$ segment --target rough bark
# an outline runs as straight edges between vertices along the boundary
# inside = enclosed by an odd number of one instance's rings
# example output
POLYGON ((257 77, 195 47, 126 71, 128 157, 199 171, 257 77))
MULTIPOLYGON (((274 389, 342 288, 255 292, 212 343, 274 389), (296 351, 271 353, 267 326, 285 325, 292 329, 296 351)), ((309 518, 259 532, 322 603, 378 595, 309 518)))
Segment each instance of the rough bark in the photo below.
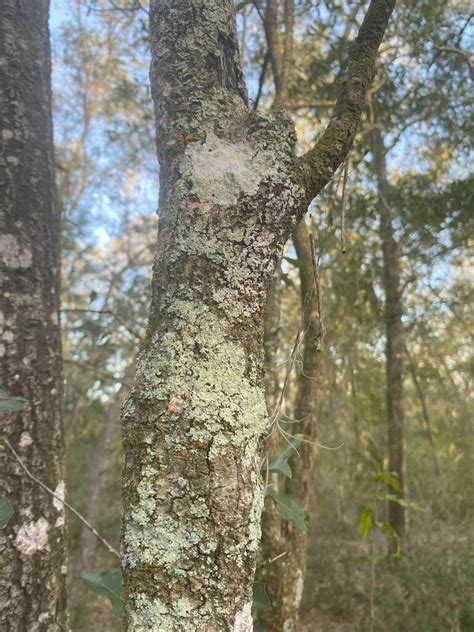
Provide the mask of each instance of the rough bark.
POLYGON ((59 495, 64 494, 63 437, 61 422, 62 382, 59 324, 59 215, 54 203, 53 149, 51 107, 51 73, 47 0, 26 1, 2 0, 0 30, 0 308, 0 387, 9 393, 27 399, 25 409, 17 414, 3 414, 0 419, 0 496, 10 500, 15 512, 7 527, 0 531, 0 629, 5 630, 57 630, 57 624, 66 625, 65 606, 66 561, 64 542, 64 507, 28 478, 1 438, 6 439, 33 473, 59 495))
MULTIPOLYGON (((373 133, 374 141, 374 169, 376 177, 379 198, 380 232, 383 260, 383 281, 385 300, 384 314, 386 338, 386 383, 387 433, 389 470, 397 475, 400 489, 396 494, 403 498, 405 494, 405 485, 404 434, 403 430, 404 420, 404 387, 403 383, 404 371, 405 332, 402 320, 403 312, 402 294, 400 274, 400 246, 396 239, 392 214, 389 204, 389 183, 387 178, 385 149, 382 134, 376 129, 373 133)), ((389 522, 396 530, 402 540, 405 532, 405 508, 397 502, 389 502, 388 513, 389 522)), ((396 547, 395 543, 391 542, 391 546, 396 547)))
MULTIPOLYGON (((260 474, 260 442, 268 427, 264 393, 263 320, 267 289, 282 248, 291 231, 306 210, 308 171, 296 161, 294 129, 285 116, 256 113, 248 109, 238 52, 232 0, 152 0, 150 10, 152 62, 150 76, 155 107, 160 178, 160 230, 152 286, 152 307, 147 335, 138 360, 134 386, 122 412, 125 449, 123 543, 126 629, 136 631, 251 631, 251 595, 263 500, 263 485, 260 474)), ((368 63, 374 64, 378 41, 368 63)))

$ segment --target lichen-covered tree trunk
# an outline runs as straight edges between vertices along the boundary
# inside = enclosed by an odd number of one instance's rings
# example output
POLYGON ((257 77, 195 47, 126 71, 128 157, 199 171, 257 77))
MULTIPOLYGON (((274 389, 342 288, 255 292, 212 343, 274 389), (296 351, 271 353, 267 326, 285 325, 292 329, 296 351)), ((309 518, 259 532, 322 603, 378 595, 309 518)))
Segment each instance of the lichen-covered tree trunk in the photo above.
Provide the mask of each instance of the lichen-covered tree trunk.
POLYGON ((63 437, 61 422, 62 394, 59 324, 59 215, 54 202, 53 150, 51 110, 51 73, 48 22, 48 0, 1 0, 0 5, 0 382, 0 388, 12 395, 25 398, 26 404, 22 412, 0 414, 0 496, 10 500, 15 513, 5 529, 0 531, 0 629, 15 631, 53 630, 66 624, 65 605, 66 562, 64 540, 64 508, 60 503, 27 477, 8 446, 8 443, 32 472, 60 496, 64 494, 63 437))
MULTIPOLYGON (((389 205, 389 184, 386 171, 385 149, 382 134, 378 130, 374 134, 374 164, 379 196, 380 231, 383 259, 383 279, 385 299, 386 357, 386 394, 387 416, 388 462, 389 470, 397 475, 400 488, 396 495, 405 496, 405 487, 404 438, 403 434, 404 416, 404 388, 403 384, 404 372, 405 335, 402 319, 403 311, 400 271, 400 248, 395 236, 392 212, 389 205)), ((389 522, 396 530, 401 540, 405 532, 405 509, 400 503, 389 501, 388 512, 389 522)), ((391 540, 391 547, 396 549, 396 543, 391 540)))
POLYGON ((392 7, 384 0, 375 0, 371 18, 355 48, 334 118, 313 151, 297 161, 293 128, 286 117, 254 113, 248 107, 239 59, 232 0, 151 0, 150 11, 152 62, 150 75, 156 115, 158 156, 160 161, 160 230, 152 286, 151 314, 146 339, 140 352, 134 386, 122 412, 125 455, 124 479, 123 566, 125 585, 125 627, 133 631, 251 631, 251 599, 264 487, 260 476, 260 442, 268 427, 264 393, 263 320, 267 289, 284 242, 312 199, 326 183, 349 149, 374 68, 374 59, 392 7))
MULTIPOLYGON (((307 508, 309 503, 310 482, 314 461, 314 446, 311 442, 316 438, 318 382, 318 376, 320 368, 320 348, 324 332, 320 306, 319 287, 316 280, 313 256, 308 227, 303 219, 293 230, 293 240, 299 262, 303 337, 303 359, 291 429, 291 434, 303 434, 308 439, 298 447, 298 452, 290 460, 292 475, 291 479, 285 479, 284 493, 301 506, 307 508)), ((262 578, 266 585, 267 592, 273 604, 273 609, 260 612, 259 621, 262 630, 281 630, 285 632, 295 632, 298 627, 299 611, 303 590, 307 564, 307 533, 298 532, 290 521, 279 520, 279 534, 265 532, 262 542, 265 546, 267 558, 274 559, 284 551, 283 556, 262 568, 262 578)))

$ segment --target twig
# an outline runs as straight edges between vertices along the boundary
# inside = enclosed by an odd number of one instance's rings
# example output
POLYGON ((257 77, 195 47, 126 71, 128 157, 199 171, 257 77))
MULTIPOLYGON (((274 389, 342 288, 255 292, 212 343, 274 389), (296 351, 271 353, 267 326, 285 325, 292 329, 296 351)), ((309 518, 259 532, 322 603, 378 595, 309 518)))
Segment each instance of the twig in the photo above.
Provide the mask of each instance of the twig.
POLYGON ((346 159, 344 167, 343 179, 342 194, 341 210, 340 227, 340 235, 341 251, 344 255, 346 253, 345 234, 345 217, 346 193, 346 189, 348 174, 348 159, 346 159))
POLYGON ((275 562, 279 559, 287 555, 287 551, 283 551, 283 552, 276 556, 268 560, 266 560, 259 565, 256 570, 260 570, 261 568, 271 564, 275 562))
POLYGON ((320 283, 319 268, 315 247, 313 234, 311 232, 309 236, 311 250, 313 270, 313 274, 316 294, 318 314, 319 326, 320 330, 317 337, 316 348, 317 352, 321 350, 322 342, 325 334, 325 330, 323 320, 320 283))
POLYGON ((78 367, 96 374, 112 381, 118 382, 130 388, 131 388, 131 384, 126 382, 122 379, 115 376, 113 373, 99 369, 86 363, 81 362, 66 358, 63 358, 63 363, 69 364, 78 367))
POLYGON ((32 474, 17 453, 7 438, 3 437, 1 439, 14 456, 17 461, 30 479, 37 483, 37 484, 65 506, 101 541, 110 553, 114 555, 120 560, 120 555, 112 545, 102 536, 98 532, 75 508, 66 501, 60 497, 47 486, 42 481, 32 474))

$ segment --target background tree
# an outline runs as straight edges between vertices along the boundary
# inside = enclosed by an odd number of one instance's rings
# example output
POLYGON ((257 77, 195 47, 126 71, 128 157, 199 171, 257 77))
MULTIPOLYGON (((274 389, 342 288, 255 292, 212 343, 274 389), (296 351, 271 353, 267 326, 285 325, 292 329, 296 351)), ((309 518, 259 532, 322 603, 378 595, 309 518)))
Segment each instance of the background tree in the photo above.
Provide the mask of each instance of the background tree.
POLYGON ((0 385, 7 393, 24 399, 24 409, 18 412, 1 412, 0 495, 10 502, 14 513, 6 527, 0 531, 0 549, 2 560, 0 575, 0 627, 5 630, 48 629, 66 625, 66 590, 65 518, 63 504, 25 474, 20 461, 61 499, 65 495, 63 430, 61 420, 63 383, 59 326, 59 302, 60 236, 59 213, 55 205, 51 108, 51 67, 48 22, 48 0, 23 3, 5 0, 1 3, 0 50, 0 108, 2 127, 0 166, 0 282, 0 385))

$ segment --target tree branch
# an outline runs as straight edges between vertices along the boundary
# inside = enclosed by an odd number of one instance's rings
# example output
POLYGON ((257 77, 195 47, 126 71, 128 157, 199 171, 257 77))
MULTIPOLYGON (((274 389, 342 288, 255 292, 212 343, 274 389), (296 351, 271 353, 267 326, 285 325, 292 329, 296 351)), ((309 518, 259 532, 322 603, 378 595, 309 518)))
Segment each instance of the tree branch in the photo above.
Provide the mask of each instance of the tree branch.
POLYGON ((327 127, 313 148, 299 160, 302 183, 306 191, 308 203, 312 200, 330 180, 336 170, 346 157, 351 146, 355 135, 368 90, 374 76, 377 53, 395 5, 395 0, 371 0, 369 7, 356 39, 350 49, 347 67, 333 115, 327 127))

